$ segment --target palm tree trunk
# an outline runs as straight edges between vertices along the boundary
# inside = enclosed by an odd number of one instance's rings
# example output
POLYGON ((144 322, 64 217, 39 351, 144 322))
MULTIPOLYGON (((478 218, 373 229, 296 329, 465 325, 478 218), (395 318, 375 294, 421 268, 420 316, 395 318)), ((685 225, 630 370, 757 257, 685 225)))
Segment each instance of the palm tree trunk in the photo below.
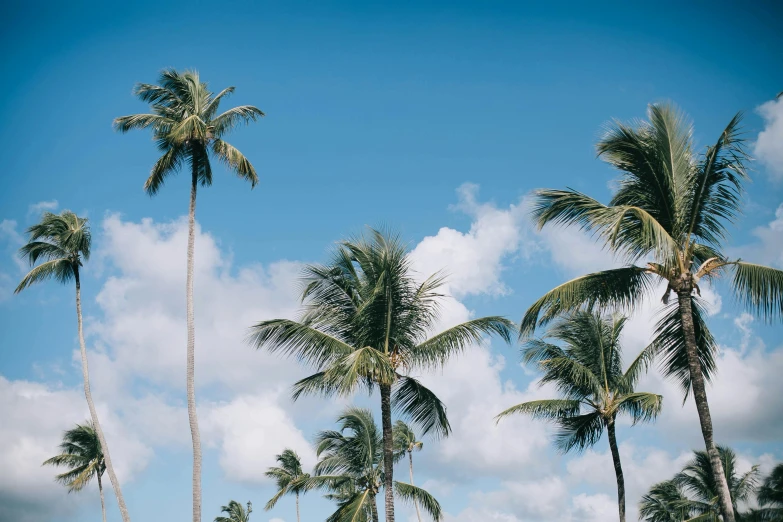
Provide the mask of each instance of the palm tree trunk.
POLYGON ((297 491, 296 496, 296 506, 297 522, 301 522, 300 519, 300 515, 299 498, 299 494, 297 491))
POLYGON ((102 485, 102 481, 101 477, 102 473, 97 473, 97 479, 100 496, 102 509, 102 518, 103 522, 106 522, 106 512, 104 495, 102 485))
POLYGON ((379 522, 377 506, 376 500, 376 496, 374 495, 373 494, 372 499, 371 504, 370 504, 372 519, 373 522, 379 522))
POLYGON ((384 471, 385 522, 394 522, 394 506, 393 483, 393 440, 390 398, 391 400, 391 386, 383 384, 380 387, 381 403, 382 423, 383 445, 384 471))
MULTIPOLYGON (((413 468, 412 453, 413 452, 409 451, 409 461, 410 481, 411 485, 415 485, 413 475, 413 468)), ((421 517, 419 508, 418 503, 415 498, 413 501, 417 516, 418 521, 421 522, 421 517)))
POLYGON ((624 479, 616 438, 615 425, 615 420, 612 416, 607 423, 607 427, 609 443, 614 465, 616 477, 618 493, 618 500, 619 518, 620 522, 625 522, 626 518, 626 509, 624 479))
POLYGON ((108 445, 104 436, 91 395, 87 355, 83 332, 83 327, 81 303, 80 278, 78 267, 75 267, 74 273, 76 289, 76 305, 78 330, 84 386, 84 391, 90 414, 97 435, 100 443, 104 458, 106 469, 109 475, 112 486, 116 495, 123 522, 131 522, 127 509, 121 490, 120 485, 115 473, 111 459, 108 445))
POLYGON ((193 522, 201 522, 201 447, 196 406, 194 377, 195 361, 195 343, 194 320, 193 291, 194 260, 195 222, 196 198, 198 175, 197 176, 198 163, 195 156, 192 160, 193 169, 189 211, 188 228, 186 296, 187 332, 187 359, 186 380, 188 413, 193 449, 193 469, 192 480, 193 496, 192 500, 193 522))
POLYGON ((692 290, 688 289, 678 292, 678 302, 685 340, 692 390, 708 455, 710 459, 711 466, 719 498, 719 505, 724 522, 735 522, 730 492, 718 451, 713 438, 713 428, 699 356, 692 313, 692 290))

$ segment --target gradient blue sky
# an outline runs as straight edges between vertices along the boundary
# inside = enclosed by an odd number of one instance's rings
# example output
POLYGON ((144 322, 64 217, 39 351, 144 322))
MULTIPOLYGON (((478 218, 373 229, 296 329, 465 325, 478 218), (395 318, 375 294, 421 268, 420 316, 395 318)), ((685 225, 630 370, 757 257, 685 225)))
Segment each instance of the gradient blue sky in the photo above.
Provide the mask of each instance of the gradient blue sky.
MULTIPOLYGON (((230 140, 256 165, 261 181, 254 191, 219 168, 214 186, 199 193, 198 221, 230 265, 221 265, 234 278, 241 267, 323 260, 331 243, 368 225, 386 224, 399 230, 413 248, 445 227, 469 236, 488 209, 506 213, 535 187, 570 187, 607 199, 613 173, 595 157, 594 143, 607 120, 642 118, 648 103, 672 100, 693 118, 700 147, 714 140, 733 114, 742 109, 751 151, 760 132, 783 120, 780 104, 768 106, 781 119, 763 118, 756 109, 783 89, 781 10, 773 1, 738 4, 710 2, 652 4, 552 2, 535 6, 501 2, 320 2, 190 3, 141 1, 125 3, 11 3, 0 23, 0 71, 6 89, 0 101, 4 163, 0 184, 0 290, 0 375, 9 382, 36 383, 55 391, 77 390, 81 375, 70 359, 75 345, 71 288, 41 287, 17 298, 7 295, 22 272, 12 256, 23 230, 37 217, 30 206, 48 200, 92 218, 98 255, 85 284, 85 309, 97 333, 107 320, 95 298, 110 282, 126 275, 121 252, 107 252, 102 224, 112 218, 131 227, 149 217, 157 225, 175 222, 187 209, 187 176, 176 177, 152 200, 141 189, 157 153, 147 133, 114 134, 111 119, 145 109, 130 93, 135 82, 154 82, 161 67, 196 68, 215 90, 234 84, 238 89, 225 105, 252 103, 268 114, 260 123, 238 130, 230 140), (470 190, 457 192, 466 182, 480 186, 473 205, 470 190)), ((571 274, 575 261, 562 258, 515 213, 520 245, 503 253, 498 260, 504 293, 485 288, 457 296, 472 312, 519 316, 533 299, 571 274)), ((149 461, 124 487, 134 519, 187 520, 188 492, 188 444, 152 442, 149 461)), ((781 171, 773 153, 755 164, 745 215, 733 233, 732 247, 744 255, 759 254, 772 264, 783 245, 781 171)), ((489 519, 489 512, 518 517, 494 520, 559 520, 512 507, 503 512, 492 492, 507 490, 514 477, 499 479, 489 470, 452 480, 440 496, 453 520, 489 519)), ((204 520, 210 520, 228 499, 255 502, 254 520, 294 520, 288 503, 269 515, 261 512, 270 485, 232 478, 214 448, 206 450, 204 520)), ((750 337, 759 351, 741 351, 740 359, 757 370, 774 367, 783 328, 754 324, 746 337, 733 320, 741 314, 724 288, 716 287, 723 304, 713 323, 723 345, 737 348, 750 337)), ((26 505, 34 520, 67 521, 97 516, 96 504, 47 492, 48 509, 37 505, 0 480, 0 503, 26 505)), ((762 438, 735 430, 730 442, 752 458, 783 458, 783 420, 777 408, 762 438)), ((494 345, 488 353, 507 358, 496 378, 522 391, 533 380, 516 365, 515 350, 494 345)), ((649 427, 634 435, 639 446, 657 444, 673 459, 691 447, 673 435, 660 442, 662 428, 649 427)), ((317 400, 291 414, 305 438, 324 426, 313 421, 317 400)), ((613 495, 612 488, 571 479, 567 495, 613 495)), ((33 427, 0 428, 0 438, 10 446, 36 434, 33 427)), ((425 460, 421 480, 449 481, 454 473, 425 460)), ((0 408, 21 424, 45 413, 29 409, 22 416, 9 400, 0 399, 0 408)), ((325 515, 328 504, 309 498, 303 503, 306 521, 325 515)), ((218 384, 205 396, 231 402, 240 392, 218 384)), ((134 374, 123 394, 144 396, 145 377, 134 374)), ((174 383, 153 389, 176 405, 182 398, 174 383)), ((551 476, 565 477, 576 472, 551 452, 559 467, 551 476)), ((520 485, 536 477, 520 468, 520 485)), ((575 511, 562 520, 589 520, 575 511)), ((672 398, 666 406, 679 409, 679 398, 672 398)), ((123 409, 117 418, 132 419, 123 409)))

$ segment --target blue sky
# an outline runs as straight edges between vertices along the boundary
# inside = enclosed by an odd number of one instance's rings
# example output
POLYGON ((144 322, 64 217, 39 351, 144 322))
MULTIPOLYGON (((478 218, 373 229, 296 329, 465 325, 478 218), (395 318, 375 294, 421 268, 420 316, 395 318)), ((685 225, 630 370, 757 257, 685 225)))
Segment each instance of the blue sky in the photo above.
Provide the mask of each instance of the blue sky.
MULTIPOLYGON (((8 295, 22 273, 13 255, 22 233, 48 201, 91 217, 97 252, 85 281, 85 310, 98 398, 103 393, 109 423, 129 440, 118 443, 130 462, 125 489, 134 518, 186 519, 189 494, 187 426, 165 421, 144 424, 141 412, 179 419, 184 394, 174 368, 185 344, 127 337, 170 317, 175 334, 185 295, 177 295, 182 217, 187 207, 187 177, 176 177, 152 200, 141 189, 157 153, 147 133, 114 134, 111 119, 145 109, 130 93, 135 82, 154 82, 162 67, 197 68, 214 89, 238 87, 226 105, 253 103, 268 114, 260 123, 236 131, 231 140, 255 165, 262 180, 254 190, 219 169, 213 187, 199 193, 197 259, 204 259, 201 308, 203 338, 245 361, 234 319, 245 310, 255 320, 295 312, 292 286, 300 263, 324 260, 330 244, 371 224, 398 228, 425 265, 438 264, 454 274, 454 313, 503 314, 517 320, 533 299, 554 285, 602 262, 601 253, 567 235, 537 234, 526 219, 524 196, 537 187, 570 187, 607 199, 613 173, 595 157, 594 144, 607 120, 642 118, 648 103, 672 100, 694 119, 699 146, 714 140, 736 111, 743 110, 750 149, 758 151, 745 212, 730 243, 739 255, 772 264, 783 262, 782 191, 783 105, 769 102, 782 90, 780 8, 769 1, 741 7, 717 3, 639 5, 558 3, 527 7, 517 3, 425 2, 160 3, 92 4, 9 5, 2 23, 0 69, 6 81, 0 135, 6 154, 0 194, 0 325, 2 329, 0 410, 19 422, 16 428, 0 428, 0 441, 13 450, 0 463, 33 462, 59 432, 85 416, 78 392, 80 373, 71 358, 76 345, 71 288, 46 285, 19 296, 8 295), (30 441, 36 451, 22 452, 21 441, 30 441)), ((290 502, 267 515, 260 510, 272 489, 253 473, 286 437, 306 439, 329 423, 334 411, 315 400, 291 406, 282 378, 303 374, 296 366, 257 354, 259 377, 234 376, 232 366, 217 369, 200 392, 213 426, 206 453, 204 519, 209 521, 230 498, 255 502, 254 520, 293 520, 290 502), (253 423, 246 415, 284 415, 285 430, 253 423), (246 458, 235 461, 223 448, 245 442, 251 440, 246 458), (255 430, 284 433, 257 448, 255 430)), ((547 460, 519 451, 500 464, 479 450, 475 464, 459 464, 481 442, 466 436, 451 444, 430 441, 422 454, 421 481, 430 481, 453 520, 590 520, 613 487, 579 475, 590 457, 557 458, 539 430, 522 437, 547 460), (556 513, 503 499, 524 498, 533 483, 552 486, 546 491, 565 506, 556 513)), ((736 390, 746 377, 765 383, 780 362, 781 326, 748 323, 720 284, 713 292, 722 305, 711 321, 728 355, 715 396, 747 397, 736 390)), ((94 499, 67 497, 45 479, 51 470, 22 471, 0 486, 0 502, 23 506, 34 520, 68 521, 97 515, 94 499), (15 483, 46 498, 47 506, 37 505, 15 483)), ((658 455, 662 474, 697 442, 695 419, 684 413, 667 416, 656 426, 629 430, 641 468, 653 468, 644 455, 658 455)), ((516 349, 495 345, 467 361, 486 370, 487 394, 502 403, 526 392, 534 376, 518 368, 516 349)), ((783 459, 783 418, 761 421, 749 411, 745 430, 732 428, 726 438, 750 459, 783 459)), ((312 497, 303 504, 305 519, 323 515, 329 505, 312 497)), ((448 405, 468 425, 477 413, 467 405, 448 405)), ((522 421, 493 436, 514 438, 515 430, 538 430, 522 421)), ((460 387, 458 367, 443 380, 460 387)), ((666 407, 680 411, 680 397, 671 397, 666 407)))

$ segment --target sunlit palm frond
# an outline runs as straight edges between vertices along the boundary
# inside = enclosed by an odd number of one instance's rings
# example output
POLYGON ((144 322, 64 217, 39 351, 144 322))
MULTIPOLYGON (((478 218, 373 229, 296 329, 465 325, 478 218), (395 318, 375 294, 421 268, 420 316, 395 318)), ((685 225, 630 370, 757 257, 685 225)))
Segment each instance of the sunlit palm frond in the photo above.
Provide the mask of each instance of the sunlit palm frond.
POLYGON ((511 407, 505 410, 496 416, 496 422, 507 416, 515 414, 526 414, 530 415, 535 419, 556 420, 562 417, 570 417, 576 415, 580 412, 581 402, 576 400, 560 399, 551 399, 547 400, 539 400, 522 403, 511 407))

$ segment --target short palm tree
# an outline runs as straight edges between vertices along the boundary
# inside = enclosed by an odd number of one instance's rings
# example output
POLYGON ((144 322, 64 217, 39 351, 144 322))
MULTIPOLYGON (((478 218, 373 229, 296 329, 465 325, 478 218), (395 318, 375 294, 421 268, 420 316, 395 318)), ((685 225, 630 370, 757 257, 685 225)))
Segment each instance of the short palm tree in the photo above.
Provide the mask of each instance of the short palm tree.
POLYGON ((286 448, 282 453, 276 456, 276 460, 281 465, 277 467, 271 467, 266 471, 265 475, 275 480, 278 490, 274 496, 266 503, 265 510, 271 510, 284 495, 290 494, 294 494, 296 499, 296 504, 297 522, 301 521, 300 520, 299 498, 304 489, 301 484, 311 476, 303 471, 301 461, 299 457, 294 450, 286 448))
POLYGON ((419 426, 424 434, 448 435, 450 430, 445 407, 435 394, 407 373, 412 371, 441 368, 451 356, 459 353, 472 343, 480 342, 486 334, 497 334, 509 342, 512 323, 503 317, 477 318, 452 327, 434 336, 427 336, 437 321, 441 294, 437 293, 444 280, 436 274, 419 283, 414 277, 406 249, 397 236, 372 230, 370 236, 341 243, 335 252, 331 264, 324 266, 310 266, 305 269, 302 297, 304 312, 300 321, 281 319, 263 321, 252 327, 249 341, 257 348, 267 347, 271 352, 280 352, 315 367, 317 373, 294 384, 294 399, 307 392, 325 395, 349 395, 361 388, 370 392, 377 386, 380 392, 383 439, 385 493, 385 521, 394 522, 392 408, 419 426))
POLYGON ((45 212, 39 223, 28 228, 29 240, 19 251, 20 255, 27 258, 32 268, 15 289, 15 294, 20 292, 31 285, 52 279, 64 284, 75 282, 77 326, 80 349, 84 391, 90 414, 91 424, 100 442, 107 471, 117 499, 123 522, 130 522, 129 514, 112 463, 108 446, 99 421, 91 393, 86 345, 84 340, 81 301, 80 269, 85 261, 89 260, 91 248, 91 235, 87 218, 82 218, 70 211, 66 210, 58 214, 45 212))
POLYGON ((70 468, 64 473, 56 475, 56 480, 67 487, 69 492, 81 491, 94 477, 97 481, 101 502, 103 521, 106 522, 106 512, 102 482, 102 476, 106 469, 105 461, 99 440, 92 423, 88 421, 83 424, 77 424, 75 428, 65 431, 63 435, 63 440, 60 446, 61 453, 47 460, 42 464, 70 468))
MULTIPOLYGON (((315 475, 304 482, 307 489, 318 488, 330 492, 326 497, 338 502, 338 509, 328 518, 326 522, 379 522, 376 495, 385 484, 382 436, 369 410, 349 407, 338 419, 339 429, 320 432, 316 438, 316 451, 320 459, 315 468, 315 475)), ((442 515, 439 503, 426 491, 413 485, 395 481, 393 485, 399 497, 407 501, 414 501, 421 504, 434 520, 441 520, 442 515)))
POLYGON ((634 390, 635 386, 649 359, 645 351, 624 372, 620 339, 626 321, 625 317, 604 318, 597 314, 581 311, 563 318, 549 328, 546 336, 560 343, 554 344, 542 339, 528 341, 523 353, 524 363, 535 363, 543 374, 539 384, 554 383, 563 398, 531 401, 513 406, 498 415, 498 420, 508 415, 521 413, 556 422, 559 429, 556 438, 556 445, 563 453, 576 449, 580 451, 596 444, 606 429, 617 480, 619 517, 621 522, 625 522, 625 486, 616 436, 616 419, 619 414, 629 415, 634 423, 654 419, 661 410, 662 396, 634 390))
POLYGON ((231 500, 226 506, 222 506, 221 513, 224 513, 229 516, 220 516, 215 518, 213 522, 249 522, 252 509, 252 502, 247 502, 247 508, 245 508, 239 503, 233 500, 231 500))
POLYGON ((141 100, 150 104, 153 113, 119 117, 114 120, 114 128, 123 133, 135 129, 150 129, 162 155, 154 165, 144 187, 148 195, 153 196, 161 189, 166 179, 175 174, 187 163, 191 175, 188 229, 186 291, 187 341, 187 373, 186 378, 188 411, 193 449, 193 522, 201 522, 201 446, 196 407, 194 375, 195 359, 195 342, 193 296, 193 280, 196 196, 198 184, 203 187, 212 185, 211 155, 223 162, 225 166, 254 187, 259 182, 255 169, 246 157, 223 138, 238 125, 251 122, 264 114, 254 106, 239 106, 217 114, 222 99, 234 92, 234 87, 229 87, 214 95, 195 71, 179 72, 173 69, 166 69, 160 74, 159 85, 137 84, 133 91, 141 100))
MULTIPOLYGON (((409 462, 410 483, 414 486, 413 465, 413 459, 412 455, 414 451, 420 451, 423 447, 423 442, 418 439, 413 429, 402 420, 398 420, 393 427, 393 436, 395 457, 395 461, 401 460, 407 455, 409 462)), ((418 521, 421 522, 421 516, 418 504, 415 500, 413 501, 416 512, 418 521)))
POLYGON ((547 293, 528 309, 521 323, 520 333, 525 335, 563 313, 584 307, 613 306, 629 309, 637 307, 659 281, 668 285, 662 302, 668 304, 670 293, 674 292, 677 304, 666 308, 651 349, 666 354, 663 363, 665 373, 679 378, 687 394, 692 390, 707 451, 711 459, 725 522, 734 522, 730 496, 715 443, 705 384, 714 370, 713 346, 694 292, 700 294, 698 283, 734 272, 731 286, 738 299, 750 310, 767 319, 779 318, 783 313, 783 271, 728 258, 721 251, 727 235, 726 226, 739 214, 746 172, 746 155, 739 128, 740 115, 734 117, 714 144, 699 156, 694 151, 691 126, 681 112, 668 105, 654 105, 649 108, 649 120, 631 125, 614 123, 598 144, 598 155, 620 171, 619 187, 608 205, 573 190, 541 190, 536 193, 536 202, 533 213, 539 227, 554 224, 578 227, 598 238, 606 247, 630 263, 626 267, 585 275, 564 283, 547 293))
MULTIPOLYGON (((713 477, 710 459, 706 451, 697 451, 691 461, 687 463, 683 470, 677 474, 670 480, 654 485, 648 494, 643 496, 640 505, 640 517, 647 522, 680 522, 684 520, 718 522, 722 520, 717 485, 713 477)), ((755 491, 758 478, 758 466, 753 466, 750 471, 740 475, 736 469, 736 454, 729 448, 719 446, 718 449, 726 479, 733 501, 732 512, 736 520, 747 520, 748 514, 738 512, 738 503, 747 502, 755 491)))

